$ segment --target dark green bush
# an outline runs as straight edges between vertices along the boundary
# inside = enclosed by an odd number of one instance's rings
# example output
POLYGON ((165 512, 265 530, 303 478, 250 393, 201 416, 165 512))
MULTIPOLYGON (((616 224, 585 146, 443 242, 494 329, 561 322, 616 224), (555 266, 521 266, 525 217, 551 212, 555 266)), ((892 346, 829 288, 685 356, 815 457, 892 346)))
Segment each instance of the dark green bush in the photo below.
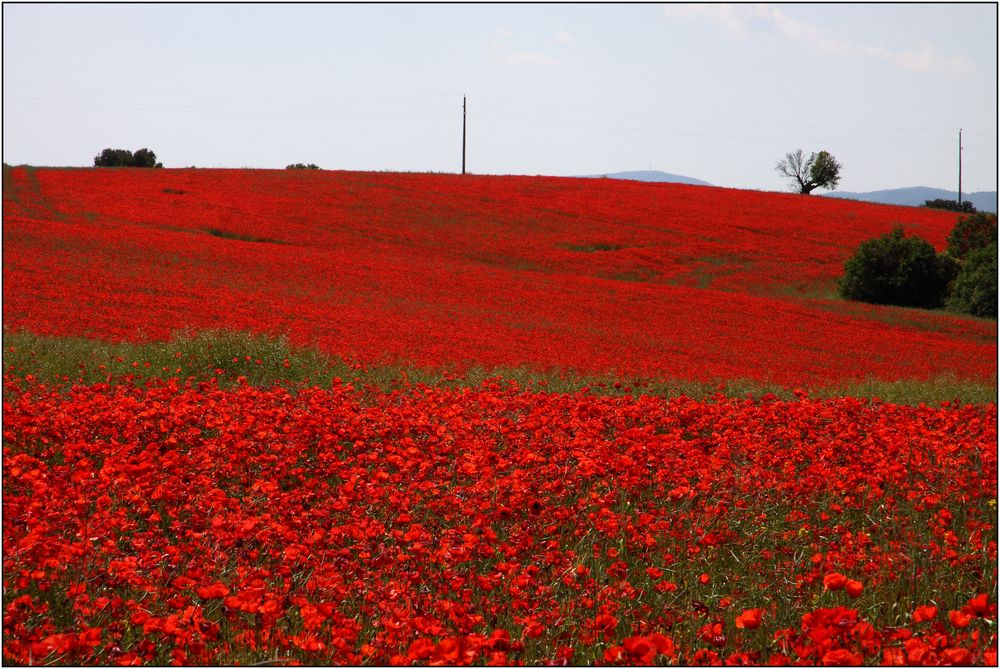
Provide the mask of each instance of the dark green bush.
POLYGON ((963 201, 960 205, 956 200, 942 199, 929 200, 924 202, 923 207, 955 211, 965 213, 975 213, 977 210, 971 201, 963 201))
POLYGON ((947 303, 948 308, 980 317, 997 318, 997 288, 998 276, 997 245, 994 243, 970 252, 965 258, 960 271, 952 284, 951 293, 947 303))
POLYGON ((137 151, 133 154, 132 165, 134 167, 144 167, 149 168, 162 167, 162 164, 157 162, 155 153, 145 147, 137 151))
POLYGON ((855 255, 845 263, 845 274, 840 281, 839 290, 841 296, 847 299, 870 303, 914 307, 932 308, 941 306, 947 294, 948 287, 958 267, 953 260, 938 255, 929 243, 918 237, 904 238, 902 227, 898 226, 895 230, 879 238, 863 242, 855 255))
POLYGON ((998 240, 997 231, 997 215, 985 212, 979 212, 960 218, 947 239, 947 250, 950 255, 958 259, 962 259, 969 253, 974 250, 997 244, 998 240))
POLYGON ((292 164, 286 166, 286 169, 309 169, 316 170, 321 169, 315 164, 311 164, 296 163, 292 164))
POLYGON ((157 163, 155 153, 146 148, 140 149, 133 154, 130 150, 105 148, 99 155, 94 158, 94 167, 131 167, 162 168, 162 163, 157 163))

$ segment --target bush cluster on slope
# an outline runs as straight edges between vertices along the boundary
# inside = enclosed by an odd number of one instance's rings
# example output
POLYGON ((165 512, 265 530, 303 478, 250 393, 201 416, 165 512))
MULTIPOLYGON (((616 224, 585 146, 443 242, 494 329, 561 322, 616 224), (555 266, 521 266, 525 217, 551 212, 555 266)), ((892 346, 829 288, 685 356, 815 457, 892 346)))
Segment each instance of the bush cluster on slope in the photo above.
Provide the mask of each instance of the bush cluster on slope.
POLYGON ((947 304, 948 308, 980 317, 997 318, 997 278, 998 274, 997 253, 996 243, 972 251, 965 258, 960 272, 954 282, 947 304))
POLYGON ((880 238, 864 241, 854 256, 845 263, 845 273, 839 284, 840 295, 847 299, 877 304, 929 308, 946 307, 956 311, 982 317, 997 318, 997 220, 995 215, 979 212, 960 219, 949 236, 947 250, 938 255, 929 243, 918 237, 905 238, 901 226, 880 238))
POLYGON ((931 308, 941 306, 947 294, 948 283, 954 276, 955 265, 940 257, 929 243, 918 237, 905 238, 901 226, 879 238, 863 242, 854 256, 845 263, 845 274, 840 283, 840 293, 843 298, 877 304, 931 308))
POLYGON ((995 215, 984 212, 979 212, 960 218, 947 239, 947 252, 956 259, 964 259, 969 252, 992 245, 996 246, 998 240, 997 233, 997 219, 995 215))

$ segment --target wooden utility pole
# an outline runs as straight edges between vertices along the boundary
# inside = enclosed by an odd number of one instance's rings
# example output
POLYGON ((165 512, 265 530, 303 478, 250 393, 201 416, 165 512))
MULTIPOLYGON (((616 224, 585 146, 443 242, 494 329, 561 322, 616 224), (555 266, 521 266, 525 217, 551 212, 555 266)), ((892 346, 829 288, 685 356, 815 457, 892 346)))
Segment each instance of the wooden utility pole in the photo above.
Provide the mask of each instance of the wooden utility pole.
POLYGON ((463 96, 463 126, 462 149, 462 174, 466 174, 466 118, 467 114, 466 105, 466 96, 463 96))
POLYGON ((959 154, 958 177, 958 201, 959 211, 962 211, 962 131, 960 128, 959 133, 959 154))

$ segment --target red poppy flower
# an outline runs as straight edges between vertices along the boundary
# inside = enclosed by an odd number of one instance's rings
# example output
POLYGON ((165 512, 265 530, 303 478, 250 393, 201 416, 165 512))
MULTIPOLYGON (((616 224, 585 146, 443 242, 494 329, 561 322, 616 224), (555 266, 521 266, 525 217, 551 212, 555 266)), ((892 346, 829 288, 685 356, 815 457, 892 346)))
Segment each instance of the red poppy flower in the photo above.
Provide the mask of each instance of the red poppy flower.
POLYGON ((664 655, 668 657, 673 657, 677 652, 677 648, 672 639, 665 635, 657 633, 653 633, 647 636, 657 649, 658 654, 664 655))
POLYGON ((230 589, 220 582, 216 582, 208 586, 201 586, 196 588, 195 591, 201 599, 221 599, 229 595, 230 589))
POLYGON ((735 619, 735 627, 742 629, 747 629, 751 630, 756 629, 760 626, 763 612, 763 609, 757 608, 752 608, 744 611, 735 619))
POLYGON ((969 666, 973 664, 973 655, 968 649, 962 648, 947 648, 940 652, 947 664, 955 666, 969 666))
POLYGON ((822 660, 823 666, 859 666, 864 662, 864 657, 847 649, 842 648, 828 651, 823 655, 822 660))
POLYGON ((430 657, 434 651, 435 644, 431 639, 425 638, 420 638, 410 644, 407 653, 407 657, 412 660, 415 659, 424 660, 430 657))
POLYGON ((964 628, 968 626, 972 620, 974 616, 955 610, 949 610, 949 619, 954 626, 958 628, 964 628))
POLYGON ((632 661, 644 665, 648 665, 652 663, 658 653, 655 645, 649 638, 642 636, 627 637, 623 642, 623 646, 632 661))
POLYGON ((823 581, 825 589, 835 591, 842 589, 846 586, 848 580, 847 577, 842 574, 837 572, 833 572, 825 576, 823 581))
POLYGON ((988 601, 987 595, 984 593, 970 599, 967 605, 975 615, 981 617, 987 615, 990 609, 988 601))

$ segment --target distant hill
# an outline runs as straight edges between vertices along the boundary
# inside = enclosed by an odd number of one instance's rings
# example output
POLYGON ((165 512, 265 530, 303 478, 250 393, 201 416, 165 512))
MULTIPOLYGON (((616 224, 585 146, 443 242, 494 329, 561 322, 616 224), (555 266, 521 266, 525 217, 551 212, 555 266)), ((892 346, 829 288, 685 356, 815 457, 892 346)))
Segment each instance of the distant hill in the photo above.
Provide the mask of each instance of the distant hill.
MULTIPOLYGON (((908 187, 904 188, 881 190, 861 193, 855 192, 840 192, 822 193, 823 196, 858 200, 872 202, 909 206, 922 206, 927 200, 942 199, 957 200, 957 191, 950 191, 943 189, 927 187, 908 187)), ((998 209, 998 196, 997 191, 982 191, 973 193, 962 193, 962 199, 973 203, 977 210, 996 213, 998 209)))
POLYGON ((590 175, 577 175, 581 178, 604 178, 621 179, 648 182, 663 182, 710 186, 711 184, 705 181, 686 176, 657 171, 645 170, 647 171, 628 171, 613 173, 590 175))

